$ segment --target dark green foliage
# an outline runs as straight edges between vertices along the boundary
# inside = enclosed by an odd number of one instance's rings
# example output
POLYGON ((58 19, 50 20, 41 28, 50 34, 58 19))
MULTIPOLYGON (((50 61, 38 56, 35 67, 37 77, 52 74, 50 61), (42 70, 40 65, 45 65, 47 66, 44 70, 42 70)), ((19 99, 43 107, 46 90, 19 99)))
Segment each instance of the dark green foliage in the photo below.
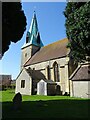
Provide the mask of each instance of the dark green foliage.
POLYGON ((26 18, 24 14, 24 11, 22 10, 22 6, 20 2, 3 2, 2 5, 2 56, 9 48, 9 46, 11 42, 15 42, 15 43, 19 40, 20 40, 23 35, 23 34, 26 29, 26 18))
POLYGON ((66 24, 65 22, 66 29, 66 33, 69 40, 69 43, 67 47, 69 47, 71 49, 70 56, 76 60, 77 61, 82 61, 86 60, 86 56, 90 56, 90 2, 69 2, 68 4, 67 2, 66 10, 65 8, 64 14, 66 18, 66 24))

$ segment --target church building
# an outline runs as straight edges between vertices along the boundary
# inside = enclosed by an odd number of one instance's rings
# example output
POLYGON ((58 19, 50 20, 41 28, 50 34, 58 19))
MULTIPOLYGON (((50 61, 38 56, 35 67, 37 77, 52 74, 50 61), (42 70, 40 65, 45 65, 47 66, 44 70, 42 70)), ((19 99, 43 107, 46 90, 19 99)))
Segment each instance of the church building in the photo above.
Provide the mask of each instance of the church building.
POLYGON ((29 31, 27 32, 26 39, 26 43, 22 46, 21 50, 22 52, 21 61, 21 65, 20 72, 16 80, 16 88, 15 93, 16 93, 20 92, 21 94, 28 95, 33 95, 43 93, 38 91, 45 91, 45 96, 47 92, 50 95, 65 95, 65 94, 69 95, 71 90, 70 89, 71 83, 69 79, 69 78, 72 73, 76 68, 76 64, 75 66, 73 62, 68 56, 70 50, 66 47, 68 43, 68 39, 66 38, 57 41, 53 43, 46 46, 43 45, 38 28, 37 18, 36 17, 36 13, 34 12, 29 31), (46 83, 47 87, 44 86, 44 82, 46 83), (42 82, 43 84, 40 83, 42 82), (42 85, 37 85, 40 84, 42 85))
POLYGON ((38 28, 37 20, 35 12, 34 13, 31 23, 30 29, 27 33, 26 38, 26 43, 22 46, 21 51, 22 49, 21 66, 21 71, 17 78, 16 83, 16 93, 19 92, 22 94, 33 95, 31 94, 36 94, 37 88, 37 83, 41 80, 52 80, 52 82, 56 83, 56 87, 59 86, 60 90, 61 93, 61 90, 63 95, 65 92, 69 93, 69 87, 68 70, 68 60, 69 62, 68 54, 69 50, 66 48, 67 42, 68 44, 68 39, 66 38, 53 43, 46 46, 44 46, 41 40, 40 35, 38 28))

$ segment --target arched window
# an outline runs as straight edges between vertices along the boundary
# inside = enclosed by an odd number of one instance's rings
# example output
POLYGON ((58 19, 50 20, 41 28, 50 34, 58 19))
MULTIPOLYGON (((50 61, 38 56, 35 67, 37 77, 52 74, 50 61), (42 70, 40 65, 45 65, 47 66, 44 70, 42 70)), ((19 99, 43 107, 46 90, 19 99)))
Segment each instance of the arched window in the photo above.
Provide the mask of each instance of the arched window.
POLYGON ((37 38, 37 43, 40 44, 40 35, 38 31, 37 38))
POLYGON ((49 64, 46 69, 47 69, 47 79, 50 80, 50 71, 49 64))
POLYGON ((59 71, 57 62, 54 62, 53 66, 54 74, 54 80, 55 82, 59 82, 59 71))
POLYGON ((27 32, 26 39, 26 43, 28 43, 30 38, 30 32, 27 32))

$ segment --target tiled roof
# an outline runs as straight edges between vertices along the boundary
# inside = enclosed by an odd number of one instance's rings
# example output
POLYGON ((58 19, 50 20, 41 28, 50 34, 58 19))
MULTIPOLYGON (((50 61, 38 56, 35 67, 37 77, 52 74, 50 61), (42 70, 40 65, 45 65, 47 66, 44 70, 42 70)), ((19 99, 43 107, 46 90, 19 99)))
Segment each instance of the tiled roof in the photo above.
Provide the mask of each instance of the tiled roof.
POLYGON ((68 52, 68 48, 67 50, 66 46, 68 42, 68 39, 66 38, 62 40, 60 40, 58 41, 43 47, 33 56, 31 57, 33 58, 31 58, 26 62, 24 66, 26 66, 40 62, 43 62, 48 60, 57 58, 66 56, 68 52))
POLYGON ((57 84, 52 80, 47 80, 44 74, 39 70, 33 70, 30 68, 26 69, 25 68, 26 72, 30 75, 28 76, 31 76, 33 80, 40 80, 38 81, 42 80, 48 83, 57 84))
POLYGON ((38 70, 32 70, 30 67, 29 69, 25 69, 29 75, 30 77, 31 75, 32 79, 37 80, 41 80, 41 79, 45 80, 46 78, 43 73, 38 70))
POLYGON ((90 76, 88 72, 88 65, 83 65, 80 67, 79 68, 76 72, 72 77, 72 78, 69 79, 74 80, 90 80, 90 76))

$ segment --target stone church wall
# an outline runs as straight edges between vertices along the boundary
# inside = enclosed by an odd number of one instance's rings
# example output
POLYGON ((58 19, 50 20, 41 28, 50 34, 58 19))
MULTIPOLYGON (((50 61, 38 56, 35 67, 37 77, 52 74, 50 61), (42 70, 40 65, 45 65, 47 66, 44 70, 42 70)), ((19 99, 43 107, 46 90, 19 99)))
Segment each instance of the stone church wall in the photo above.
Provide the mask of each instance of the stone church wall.
POLYGON ((50 69, 50 79, 54 81, 54 75, 53 66, 54 62, 57 62, 58 66, 59 80, 59 82, 55 82, 59 85, 60 85, 61 89, 62 92, 63 90, 63 93, 68 92, 69 94, 69 87, 68 72, 68 63, 69 59, 66 57, 62 57, 64 58, 60 58, 48 61, 35 64, 31 65, 25 68, 31 67, 33 69, 34 68, 36 70, 40 70, 46 77, 47 79, 47 74, 46 69, 48 65, 50 69))
POLYGON ((86 98, 90 98, 89 87, 90 81, 72 81, 73 87, 73 91, 72 96, 77 97, 86 98))
POLYGON ((15 93, 21 92, 20 93, 22 94, 31 95, 31 91, 32 87, 30 86, 32 86, 32 82, 30 78, 30 77, 24 69, 18 78, 17 78, 16 82, 16 86, 15 93), (25 80, 25 87, 23 88, 21 88, 21 81, 24 80, 25 80))

